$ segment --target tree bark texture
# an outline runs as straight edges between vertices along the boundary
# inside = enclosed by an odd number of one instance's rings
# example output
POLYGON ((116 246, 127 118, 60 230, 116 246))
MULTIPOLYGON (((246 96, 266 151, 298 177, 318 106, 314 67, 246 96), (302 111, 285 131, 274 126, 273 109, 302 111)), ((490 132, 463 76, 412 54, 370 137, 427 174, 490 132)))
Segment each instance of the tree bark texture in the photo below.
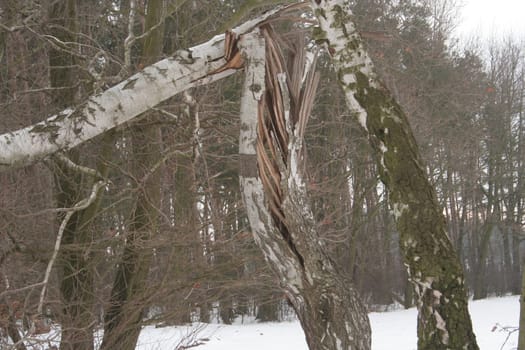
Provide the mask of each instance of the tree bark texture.
POLYGON ((347 104, 366 133, 375 152, 381 179, 388 191, 390 202, 400 234, 400 243, 409 277, 414 289, 418 312, 418 349, 478 349, 467 307, 467 295, 462 268, 446 233, 445 220, 436 198, 436 194, 428 179, 420 154, 405 114, 374 73, 372 63, 354 26, 349 0, 312 0, 312 6, 321 26, 315 32, 315 41, 324 43, 332 57, 339 81, 344 91, 347 104))
MULTIPOLYGON (((61 318, 62 331, 60 345, 60 350, 92 350, 95 319, 93 311, 94 295, 94 286, 92 260, 91 254, 86 251, 92 238, 89 228, 89 224, 97 213, 101 196, 100 192, 96 201, 86 209, 74 213, 65 228, 62 238, 59 262, 60 272, 60 293, 63 306, 61 318)), ((62 49, 52 48, 49 53, 50 75, 50 85, 58 89, 53 92, 53 106, 60 109, 76 104, 79 95, 77 61, 73 54, 62 49)), ((84 195, 84 188, 90 182, 97 180, 93 178, 87 179, 78 171, 61 162, 54 162, 55 195, 58 207, 67 208, 73 207, 78 200, 84 195)), ((73 44, 77 43, 78 21, 76 0, 68 0, 54 3, 50 7, 50 21, 53 25, 51 34, 61 41, 73 44)), ((78 163, 80 158, 79 150, 70 150, 67 155, 74 163, 78 163)), ((59 223, 63 220, 66 213, 62 213, 57 216, 59 223)), ((76 49, 73 45, 70 50, 76 49)))
MULTIPOLYGON (((150 111, 131 127, 133 167, 133 177, 139 181, 135 184, 138 191, 128 229, 129 233, 125 245, 121 263, 118 265, 117 272, 111 293, 110 304, 105 317, 105 324, 103 341, 101 349, 124 349, 134 350, 141 330, 143 314, 148 304, 146 286, 152 255, 152 249, 148 243, 158 230, 158 218, 160 205, 161 175, 160 168, 155 166, 159 159, 162 151, 160 127, 155 122, 154 116, 150 111)), ((145 31, 151 31, 146 37, 143 47, 142 62, 145 66, 161 56, 164 34, 163 15, 165 11, 165 4, 163 0, 151 0, 147 1, 145 31)))
POLYGON ((152 254, 152 249, 148 244, 151 237, 157 230, 158 203, 160 202, 160 173, 158 169, 150 174, 150 169, 154 166, 157 160, 160 135, 157 128, 141 127, 141 122, 134 127, 138 130, 133 136, 134 176, 144 182, 138 184, 139 188, 133 211, 130 216, 125 245, 113 284, 109 305, 105 311, 104 326, 104 335, 101 350, 117 349, 122 350, 134 349, 140 332, 144 309, 148 302, 148 294, 146 285, 152 254))
POLYGON ((248 63, 241 105, 240 160, 241 190, 253 234, 267 261, 280 279, 281 286, 296 311, 305 333, 309 348, 313 350, 330 349, 371 349, 370 327, 365 308, 351 282, 344 278, 326 252, 310 207, 301 169, 304 165, 302 141, 317 79, 311 73, 306 80, 308 88, 300 89, 305 63, 302 57, 304 46, 298 45, 293 72, 286 72, 284 62, 281 58, 282 53, 273 39, 271 29, 265 29, 268 50, 265 55, 263 38, 258 34, 242 36, 241 49, 248 63), (268 114, 264 113, 266 103, 268 114))

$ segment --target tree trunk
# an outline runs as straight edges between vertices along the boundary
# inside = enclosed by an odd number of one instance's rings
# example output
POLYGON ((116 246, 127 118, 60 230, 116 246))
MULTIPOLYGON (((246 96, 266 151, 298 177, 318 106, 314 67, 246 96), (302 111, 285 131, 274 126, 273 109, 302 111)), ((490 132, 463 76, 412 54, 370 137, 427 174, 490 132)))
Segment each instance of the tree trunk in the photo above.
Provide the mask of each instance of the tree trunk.
MULTIPOLYGON (((144 312, 148 304, 147 299, 146 286, 152 255, 152 249, 149 245, 151 238, 158 229, 158 208, 160 208, 161 174, 158 164, 162 150, 160 128, 155 123, 154 115, 145 115, 141 120, 131 127, 133 174, 134 178, 138 180, 137 187, 138 193, 130 219, 129 230, 122 257, 122 261, 117 268, 117 272, 111 294, 110 304, 105 317, 104 335, 101 350, 114 349, 131 350, 135 349, 140 332, 144 312)), ((146 65, 154 61, 162 52, 165 6, 163 0, 147 0, 145 32, 151 31, 146 37, 143 48, 142 63, 146 65)))
POLYGON ((525 269, 523 269, 522 274, 521 286, 520 307, 519 333, 518 340, 518 350, 525 350, 525 269))
POLYGON ((514 294, 520 294, 521 290, 520 287, 521 283, 520 264, 520 230, 521 216, 520 214, 516 220, 512 224, 511 233, 512 255, 511 293, 514 294))
MULTIPOLYGON (((175 281, 180 281, 181 286, 189 284, 187 270, 188 266, 192 266, 196 269, 205 268, 204 261, 206 257, 200 245, 198 227, 198 216, 196 186, 195 158, 199 151, 195 148, 193 154, 178 154, 173 157, 174 169, 169 181, 172 193, 172 205, 174 225, 169 246, 170 256, 174 257, 167 270, 167 278, 170 282, 175 281)), ((178 324, 184 324, 191 323, 192 319, 191 315, 196 303, 207 302, 197 293, 191 293, 186 297, 174 292, 170 298, 169 307, 171 312, 169 321, 178 324)), ((196 148, 198 140, 193 139, 196 133, 194 121, 198 116, 197 102, 192 99, 188 99, 184 117, 186 121, 179 124, 172 140, 179 143, 184 142, 193 143, 196 148)), ((201 311, 202 320, 209 319, 209 315, 203 315, 207 312, 201 311)), ((185 290, 178 293, 188 293, 185 290)))
POLYGON ((393 99, 373 71, 373 65, 354 26, 349 1, 339 0, 312 0, 312 6, 321 26, 316 32, 316 40, 326 44, 337 72, 338 79, 344 90, 346 100, 368 138, 375 152, 381 180, 386 186, 400 236, 400 243, 410 280, 413 286, 418 309, 418 349, 478 349, 467 308, 467 295, 461 266, 446 233, 445 220, 437 201, 435 191, 428 180, 417 146, 406 117, 400 107, 393 99))
POLYGON ((281 55, 268 30, 266 36, 269 52, 265 55, 263 39, 258 34, 242 36, 241 50, 248 61, 244 88, 241 105, 240 152, 240 171, 241 189, 249 220, 255 239, 270 266, 280 279, 282 288, 296 311, 306 336, 307 342, 311 350, 332 349, 371 349, 370 327, 366 311, 353 285, 340 274, 326 253, 309 205, 305 185, 302 178, 303 152, 302 143, 306 121, 313 98, 314 81, 312 77, 307 78, 307 87, 299 93, 292 87, 301 80, 304 62, 300 59, 293 63, 300 69, 296 76, 290 73, 288 81, 282 67, 286 66, 277 58, 281 55), (269 120, 264 117, 264 101, 268 101, 269 120), (266 85, 264 78, 265 56, 267 60, 266 85), (267 127, 281 125, 270 132, 267 127), (290 108, 291 104, 295 107, 294 112, 290 108))
MULTIPOLYGON (((96 201, 86 209, 74 213, 66 226, 61 244, 62 249, 60 253, 60 290, 63 306, 63 312, 61 322, 62 330, 60 346, 61 350, 77 349, 82 350, 93 350, 93 334, 95 323, 93 308, 94 289, 92 257, 87 251, 92 238, 89 228, 89 224, 96 215, 100 201, 101 193, 99 193, 96 201)), ((78 99, 78 73, 75 68, 78 62, 72 54, 59 49, 51 49, 49 53, 50 75, 51 86, 57 88, 53 93, 54 106, 58 108, 64 108, 69 105, 74 105, 78 99)), ((71 208, 83 195, 84 189, 88 182, 94 183, 95 179, 85 180, 81 173, 60 162, 55 162, 55 171, 54 175, 57 206, 63 208, 71 208)), ((52 4, 50 10, 50 22, 54 25, 51 34, 63 42, 76 43, 77 39, 75 35, 78 31, 78 23, 76 4, 76 0, 68 0, 52 4)), ((68 152, 69 159, 78 164, 80 157, 78 150, 68 152)), ((59 221, 63 219, 65 212, 57 216, 59 221)))
POLYGON ((476 300, 483 299, 487 297, 487 288, 486 281, 487 283, 486 271, 487 261, 489 253, 490 243, 490 239, 494 230, 496 229, 496 225, 490 222, 488 222, 481 236, 481 242, 477 246, 477 259, 473 262, 477 265, 475 266, 474 279, 474 288, 473 299, 476 300))

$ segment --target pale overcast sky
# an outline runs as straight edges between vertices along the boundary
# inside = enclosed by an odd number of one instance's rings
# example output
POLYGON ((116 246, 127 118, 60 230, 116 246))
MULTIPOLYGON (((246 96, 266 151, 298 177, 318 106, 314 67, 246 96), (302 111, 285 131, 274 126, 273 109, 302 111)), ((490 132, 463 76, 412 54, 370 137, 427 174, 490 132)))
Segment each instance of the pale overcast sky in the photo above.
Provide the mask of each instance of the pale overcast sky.
POLYGON ((498 36, 511 33, 520 38, 525 38, 525 0, 463 0, 465 5, 461 12, 462 22, 458 27, 456 31, 460 37, 467 37, 478 34, 483 38, 487 38, 495 34, 498 36))

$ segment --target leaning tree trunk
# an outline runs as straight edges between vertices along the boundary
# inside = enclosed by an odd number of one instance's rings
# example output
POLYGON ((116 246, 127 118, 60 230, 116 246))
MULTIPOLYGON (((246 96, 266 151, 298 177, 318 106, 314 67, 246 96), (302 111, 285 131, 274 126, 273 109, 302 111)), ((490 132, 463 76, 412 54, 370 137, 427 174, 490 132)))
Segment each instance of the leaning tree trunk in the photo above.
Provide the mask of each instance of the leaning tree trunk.
POLYGON ((381 179, 388 191, 390 202, 400 234, 400 243, 409 277, 414 289, 418 311, 418 349, 478 349, 467 307, 467 295, 462 268, 446 233, 445 219, 436 199, 436 194, 428 179, 420 154, 405 114, 373 72, 373 65, 355 28, 349 0, 312 0, 311 3, 320 25, 316 33, 316 41, 325 43, 331 56, 348 105, 367 135, 376 155, 381 179))
POLYGON ((255 239, 269 264, 279 277, 283 290, 296 311, 304 330, 309 348, 313 350, 330 349, 370 349, 371 344, 370 327, 365 308, 351 282, 344 278, 327 254, 319 233, 309 204, 302 172, 304 164, 302 144, 306 122, 312 105, 317 78, 309 72, 305 88, 300 88, 305 66, 304 45, 296 47, 294 67, 289 73, 284 70, 285 64, 270 28, 264 30, 267 42, 266 55, 263 39, 259 34, 246 35, 241 38, 241 49, 247 62, 245 84, 241 101, 240 162, 241 189, 249 220, 255 239), (266 83, 265 78, 265 60, 266 64, 266 83))

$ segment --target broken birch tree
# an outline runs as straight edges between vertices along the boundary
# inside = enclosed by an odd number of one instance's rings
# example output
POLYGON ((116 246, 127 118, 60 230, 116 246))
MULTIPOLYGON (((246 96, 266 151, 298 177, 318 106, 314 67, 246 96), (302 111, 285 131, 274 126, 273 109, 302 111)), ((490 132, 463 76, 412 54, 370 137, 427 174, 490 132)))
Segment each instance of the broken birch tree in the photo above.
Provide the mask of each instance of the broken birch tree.
POLYGON ((240 45, 246 61, 246 77, 241 101, 240 154, 240 168, 241 190, 254 237, 269 264, 279 277, 281 286, 296 312, 303 328, 310 349, 371 349, 371 331, 366 311, 353 284, 340 273, 326 251, 311 210, 304 180, 304 156, 303 140, 306 123, 312 107, 318 77, 311 68, 302 87, 305 65, 304 37, 303 43, 296 46, 290 71, 285 70, 286 64, 271 28, 265 27, 263 31, 264 38, 256 33, 243 36, 240 45))
MULTIPOLYGON (((420 349, 462 348, 477 349, 468 310, 464 278, 458 259, 446 234, 446 226, 433 189, 428 180, 412 133, 402 110, 379 81, 352 21, 349 0, 312 0, 311 4, 321 26, 314 32, 317 41, 327 44, 348 104, 366 133, 375 151, 381 178, 387 188, 399 231, 404 258, 418 301, 418 333, 420 349)), ((302 296, 299 292, 316 278, 322 283, 323 275, 336 276, 335 267, 325 255, 314 239, 293 241, 299 231, 306 237, 315 238, 313 222, 308 207, 294 207, 294 203, 300 203, 302 184, 294 171, 299 169, 300 155, 301 126, 285 124, 275 131, 285 131, 290 139, 274 140, 285 135, 268 131, 267 143, 262 146, 268 152, 276 151, 269 144, 276 141, 280 157, 272 154, 256 161, 263 166, 259 182, 255 181, 257 167, 245 157, 243 188, 252 199, 248 211, 265 221, 254 221, 258 239, 271 235, 263 223, 278 222, 279 235, 274 232, 271 239, 259 242, 266 254, 283 265, 278 268, 290 295, 298 295, 294 303, 307 334, 334 333, 321 348, 337 348, 353 341, 362 341, 364 349, 368 338, 356 339, 359 321, 364 333, 368 328, 368 322, 355 315, 345 315, 350 319, 354 316, 355 323, 333 324, 329 322, 332 313, 359 310, 360 305, 340 304, 356 300, 341 298, 339 282, 334 281, 315 296, 302 296), (308 310, 315 312, 320 329, 309 329, 308 310), (262 195, 269 194, 270 212, 259 210, 265 203, 262 195), (267 178, 269 186, 263 187, 262 178, 275 175, 279 178, 267 178), (281 188, 270 185, 292 179, 281 188), (343 326, 349 330, 344 338, 345 330, 334 329, 343 326)), ((150 66, 116 86, 88 99, 85 103, 73 109, 68 109, 38 124, 19 130, 0 135, 0 170, 27 164, 60 150, 68 149, 126 122, 166 99, 191 87, 212 82, 233 73, 242 66, 238 56, 225 54, 225 36, 217 36, 208 42, 190 49, 178 51, 174 56, 150 66)), ((281 11, 276 9, 234 30, 235 37, 247 33, 281 11)), ((293 93, 283 89, 282 102, 293 99, 293 93)), ((250 91, 260 98, 261 93, 252 83, 250 91)), ((275 87, 288 84, 286 80, 276 80, 275 87)), ((309 336, 309 345, 322 340, 309 336)), ((293 114, 292 106, 283 108, 293 114)))

